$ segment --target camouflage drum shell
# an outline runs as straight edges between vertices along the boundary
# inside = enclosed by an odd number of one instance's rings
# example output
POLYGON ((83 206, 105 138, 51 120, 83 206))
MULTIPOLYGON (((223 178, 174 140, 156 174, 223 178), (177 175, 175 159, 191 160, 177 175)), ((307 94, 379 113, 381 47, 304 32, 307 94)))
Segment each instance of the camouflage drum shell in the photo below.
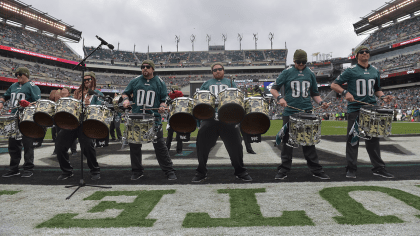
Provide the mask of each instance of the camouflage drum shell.
POLYGON ((321 120, 319 117, 315 120, 303 119, 296 118, 290 115, 289 125, 290 124, 289 132, 289 136, 295 144, 298 144, 304 146, 311 146, 319 143, 321 139, 321 120))
POLYGON ((268 101, 261 97, 251 97, 246 99, 245 100, 245 108, 246 114, 253 113, 262 113, 268 116, 269 114, 269 101, 268 101))
POLYGON ((210 91, 204 90, 200 90, 196 92, 193 97, 195 105, 196 106, 200 104, 205 104, 209 105, 214 108, 215 108, 216 98, 216 96, 212 93, 210 91))
POLYGON ((194 106, 194 100, 190 98, 187 98, 183 97, 181 98, 175 98, 172 103, 172 108, 170 112, 171 117, 172 116, 178 113, 187 113, 192 115, 192 111, 194 106))
POLYGON ((48 100, 39 100, 36 102, 35 109, 35 113, 40 112, 41 112, 51 115, 49 116, 54 116, 56 107, 56 103, 52 101, 48 100))
POLYGON ((65 112, 71 114, 77 119, 79 120, 80 115, 82 112, 81 102, 79 100, 72 98, 60 98, 57 103, 56 108, 56 113, 63 112, 65 112))
POLYGON ((17 131, 18 131, 18 121, 15 115, 1 115, 0 118, 0 135, 6 137, 6 138, 13 137, 15 136, 17 131))
POLYGON ((233 88, 230 88, 222 90, 218 95, 219 105, 220 108, 221 106, 228 104, 237 104, 241 106, 242 107, 244 107, 244 95, 239 89, 233 88))
POLYGON ((375 137, 387 137, 391 135, 393 114, 389 114, 379 113, 374 110, 372 110, 361 108, 359 114, 359 128, 364 132, 366 136, 375 137))
POLYGON ((128 124, 126 127, 127 131, 127 139, 129 143, 136 144, 145 144, 153 141, 154 137, 153 128, 154 130, 154 119, 133 119, 127 118, 129 119, 128 124))

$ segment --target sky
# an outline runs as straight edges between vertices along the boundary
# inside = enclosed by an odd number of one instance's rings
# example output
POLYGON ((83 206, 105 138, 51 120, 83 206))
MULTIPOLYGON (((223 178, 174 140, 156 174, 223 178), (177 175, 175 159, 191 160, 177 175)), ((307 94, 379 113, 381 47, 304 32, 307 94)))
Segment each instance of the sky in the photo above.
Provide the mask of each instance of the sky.
MULTIPOLYGON (((367 35, 357 36, 354 31, 353 24, 372 11, 384 5, 386 1, 370 0, 302 0, 298 1, 268 0, 253 1, 249 0, 155 0, 151 1, 131 0, 21 0, 21 1, 66 23, 81 31, 85 46, 97 46, 101 43, 95 36, 99 36, 105 40, 121 50, 132 51, 141 52, 156 52, 161 52, 161 46, 164 52, 177 52, 177 46, 175 36, 179 37, 178 51, 192 51, 191 35, 195 35, 194 51, 206 51, 208 43, 206 39, 207 34, 211 37, 209 45, 223 45, 222 33, 227 35, 225 50, 239 50, 238 34, 242 34, 241 49, 255 49, 254 34, 257 34, 257 49, 271 49, 271 43, 268 37, 270 33, 274 34, 273 43, 273 49, 285 49, 285 43, 288 50, 287 64, 292 63, 293 52, 297 49, 302 49, 307 52, 309 61, 315 59, 312 54, 318 52, 327 54, 331 53, 333 57, 346 57, 351 53, 351 49, 358 45, 367 35)), ((83 56, 82 40, 78 43, 68 43, 76 52, 83 56)))

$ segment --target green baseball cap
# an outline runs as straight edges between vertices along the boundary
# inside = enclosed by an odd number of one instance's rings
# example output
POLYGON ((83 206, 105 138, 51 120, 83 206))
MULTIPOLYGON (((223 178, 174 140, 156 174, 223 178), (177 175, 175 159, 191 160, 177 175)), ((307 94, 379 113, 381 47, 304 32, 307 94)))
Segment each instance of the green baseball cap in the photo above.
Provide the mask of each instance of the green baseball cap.
POLYGON ((357 47, 354 52, 357 57, 358 52, 362 50, 363 49, 369 50, 370 49, 366 46, 364 45, 360 45, 362 46, 357 47))
POLYGON ((21 73, 24 74, 28 79, 30 75, 29 69, 25 67, 20 67, 16 69, 15 74, 17 73, 21 73))
POLYGON ((141 65, 146 64, 150 65, 153 69, 154 71, 155 69, 155 65, 153 61, 151 60, 144 60, 141 65))
POLYGON ((90 76, 96 80, 96 76, 94 72, 90 71, 89 72, 85 72, 84 75, 85 76, 90 76))
POLYGON ((302 60, 307 60, 307 54, 304 50, 300 49, 297 49, 294 54, 293 58, 294 62, 296 60, 304 61, 302 60))

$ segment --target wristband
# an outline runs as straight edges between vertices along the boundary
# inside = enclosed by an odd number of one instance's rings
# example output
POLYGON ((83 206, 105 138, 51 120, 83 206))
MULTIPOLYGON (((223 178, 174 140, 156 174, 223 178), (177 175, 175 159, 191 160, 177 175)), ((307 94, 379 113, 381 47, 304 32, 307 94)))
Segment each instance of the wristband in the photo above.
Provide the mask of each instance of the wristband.
POLYGON ((278 103, 280 100, 281 98, 282 100, 283 96, 279 95, 276 99, 278 103))
POLYGON ((383 95, 379 98, 382 100, 383 100, 387 97, 384 95, 383 95))
POLYGON ((342 91, 341 96, 345 96, 348 92, 347 90, 343 90, 343 93, 342 91))
POLYGON ((0 101, 1 105, 2 104, 6 103, 4 101, 0 101))
POLYGON ((129 98, 128 97, 124 97, 123 100, 124 101, 129 100, 129 98))
POLYGON ((321 101, 319 104, 321 107, 324 103, 324 101, 321 101))

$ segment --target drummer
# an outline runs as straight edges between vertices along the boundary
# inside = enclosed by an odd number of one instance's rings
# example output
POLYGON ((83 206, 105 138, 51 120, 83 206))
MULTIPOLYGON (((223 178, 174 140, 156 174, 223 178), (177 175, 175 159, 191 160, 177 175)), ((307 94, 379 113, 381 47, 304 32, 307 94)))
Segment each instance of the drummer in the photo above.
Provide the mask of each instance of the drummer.
MULTIPOLYGON (((332 83, 331 88, 345 98, 348 102, 347 110, 348 114, 347 140, 346 145, 346 158, 347 162, 346 173, 346 178, 356 178, 358 150, 359 144, 358 140, 354 146, 352 145, 350 131, 358 118, 360 108, 367 103, 374 105, 376 105, 376 97, 377 97, 388 103, 392 101, 393 96, 389 95, 385 96, 380 87, 380 76, 378 70, 373 66, 369 64, 370 52, 368 47, 362 45, 355 49, 355 53, 358 64, 348 68, 332 83), (342 85, 347 82, 347 90, 343 89, 342 85)), ((380 151, 379 138, 373 137, 369 140, 365 140, 366 148, 373 166, 373 174, 386 178, 394 178, 394 176, 385 169, 385 164, 380 155, 380 151)))
MULTIPOLYGON (((135 102, 132 107, 132 113, 145 113, 153 115, 156 121, 155 125, 161 125, 161 114, 164 113, 167 106, 165 103, 167 96, 167 91, 165 83, 162 79, 154 75, 155 63, 151 60, 144 60, 141 65, 142 75, 139 76, 130 81, 130 82, 122 94, 123 100, 123 105, 126 109, 130 104, 128 95, 133 94, 133 101, 135 102), (149 110, 141 110, 144 108, 149 108, 149 110)), ((171 159, 163 137, 163 131, 162 128, 157 132, 157 140, 153 144, 155 151, 156 157, 161 168, 165 173, 167 180, 176 180, 175 170, 173 168, 173 164, 171 159)), ((129 143, 130 149, 130 155, 132 170, 131 180, 137 180, 143 177, 142 152, 142 144, 129 143)))
MULTIPOLYGON (((276 81, 273 85, 270 91, 273 96, 276 100, 278 104, 285 108, 283 114, 283 124, 290 126, 289 117, 293 114, 301 112, 300 110, 311 113, 312 108, 311 98, 324 109, 328 109, 328 104, 322 101, 321 97, 319 95, 315 74, 306 66, 307 60, 307 53, 303 50, 299 49, 295 51, 293 58, 295 64, 281 72, 276 81), (278 92, 282 86, 284 86, 285 96, 281 96, 278 92)), ((277 168, 278 170, 275 179, 279 180, 287 178, 287 173, 291 170, 292 162, 293 148, 288 144, 289 134, 287 131, 282 139, 281 148, 281 156, 282 164, 277 168)), ((328 175, 324 173, 322 166, 320 165, 316 150, 315 145, 310 146, 302 146, 303 151, 307 164, 313 175, 315 177, 322 179, 331 179, 328 175)))
MULTIPOLYGON (((235 128, 235 124, 226 124, 212 118, 211 119, 203 120, 199 129, 196 143, 198 159, 199 164, 195 176, 192 180, 192 182, 201 182, 207 178, 207 170, 206 165, 211 148, 214 147, 219 136, 220 136, 224 143, 229 154, 236 178, 246 181, 252 181, 252 179, 245 169, 243 161, 243 148, 241 142, 241 138, 239 130, 235 128)), ((232 81, 224 77, 224 68, 222 63, 216 62, 210 67, 214 78, 207 81, 201 86, 200 90, 206 90, 211 92, 217 96, 219 92, 227 88, 236 88, 236 84, 232 81)))
MULTIPOLYGON (((31 138, 23 136, 21 140, 18 140, 14 137, 9 137, 9 143, 8 147, 10 158, 10 170, 1 177, 9 177, 16 176, 20 175, 19 166, 21 160, 21 156, 22 144, 24 148, 24 163, 23 167, 24 171, 20 177, 30 177, 33 175, 34 161, 34 148, 33 144, 34 140, 31 138)), ((29 81, 30 73, 28 68, 24 67, 20 67, 15 71, 15 75, 19 81, 10 86, 4 95, 0 99, 0 109, 3 109, 5 102, 10 99, 11 101, 10 103, 12 107, 18 106, 20 100, 26 100, 30 102, 34 102, 40 99, 41 95, 40 88, 33 83, 29 81)), ((12 113, 14 113, 18 110, 13 108, 12 113)))
MULTIPOLYGON (((93 140, 84 135, 80 130, 81 126, 73 130, 61 129, 56 138, 55 148, 62 173, 58 178, 58 180, 64 180, 73 177, 73 168, 70 163, 68 151, 77 138, 78 138, 82 150, 87 159, 87 163, 90 170, 91 180, 100 180, 100 168, 97 161, 93 140)), ((96 89, 96 76, 94 72, 85 72, 82 85, 78 89, 74 91, 74 98, 78 100, 83 101, 85 106, 90 105, 101 105, 102 101, 95 95, 89 95, 87 91, 94 90, 98 94, 103 96, 103 93, 96 89), (83 92, 82 89, 84 83, 83 92)))

